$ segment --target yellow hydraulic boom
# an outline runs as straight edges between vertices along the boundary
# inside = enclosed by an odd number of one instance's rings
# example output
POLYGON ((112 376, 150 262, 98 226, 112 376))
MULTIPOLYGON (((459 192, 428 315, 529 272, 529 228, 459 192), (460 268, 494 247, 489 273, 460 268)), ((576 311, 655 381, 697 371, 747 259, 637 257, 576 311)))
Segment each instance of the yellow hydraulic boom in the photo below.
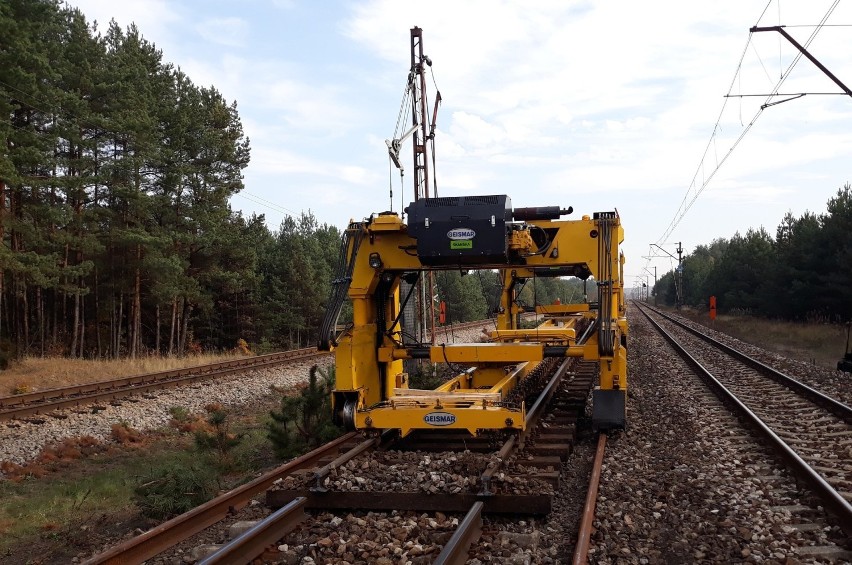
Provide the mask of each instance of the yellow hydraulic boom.
POLYGON ((625 303, 623 292, 623 257, 618 250, 624 234, 616 212, 603 212, 569 221, 558 218, 572 211, 554 207, 512 209, 508 196, 422 198, 409 205, 407 225, 394 213, 383 213, 350 225, 342 237, 341 258, 319 344, 321 349, 335 351, 336 385, 332 399, 335 420, 351 429, 374 430, 399 429, 403 435, 422 428, 462 428, 475 434, 482 430, 522 430, 526 408, 522 401, 510 402, 510 393, 546 357, 574 357, 600 361, 599 385, 594 392, 593 424, 599 428, 624 427, 627 380, 625 303), (400 296, 400 281, 414 282, 429 270, 471 269, 499 269, 503 285, 496 329, 487 343, 445 344, 408 343, 403 338, 401 311, 410 296, 400 296), (547 319, 537 330, 519 329, 516 285, 525 279, 549 276, 593 277, 598 289, 598 302, 591 304, 546 306, 538 311, 547 319), (411 389, 402 362, 409 359, 424 359, 458 368, 458 375, 434 390, 411 389), (334 330, 345 298, 352 299, 353 323, 337 336, 334 330))

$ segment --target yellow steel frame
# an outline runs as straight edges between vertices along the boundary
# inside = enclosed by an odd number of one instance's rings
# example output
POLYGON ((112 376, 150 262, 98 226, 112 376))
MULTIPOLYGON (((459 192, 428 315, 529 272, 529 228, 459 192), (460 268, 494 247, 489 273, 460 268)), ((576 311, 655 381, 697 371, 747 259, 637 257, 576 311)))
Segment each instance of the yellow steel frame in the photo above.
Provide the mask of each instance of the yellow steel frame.
POLYGON ((601 360, 600 389, 627 390, 626 355, 622 337, 627 331, 623 293, 623 258, 618 251, 624 235, 618 217, 598 220, 587 216, 573 221, 538 220, 526 222, 521 229, 511 231, 507 244, 515 259, 509 264, 479 265, 475 267, 500 269, 504 280, 496 331, 491 332, 492 342, 421 347, 418 351, 402 345, 401 327, 379 330, 377 326, 397 319, 401 273, 427 270, 416 254, 416 241, 407 234, 407 226, 394 214, 382 214, 364 225, 360 248, 347 250, 355 265, 348 293, 353 305, 353 325, 339 340, 335 349, 336 387, 332 397, 337 411, 343 401, 357 399, 353 422, 358 429, 399 429, 404 435, 417 428, 467 429, 472 433, 485 429, 523 430, 526 406, 509 406, 505 402, 514 387, 557 346, 560 356, 601 360), (519 330, 517 324, 519 311, 514 288, 516 279, 536 277, 536 269, 579 266, 605 284, 598 289, 611 295, 611 308, 597 321, 612 337, 613 351, 601 353, 596 331, 582 344, 577 344, 574 325, 579 318, 597 316, 585 305, 543 306, 539 312, 553 316, 536 330, 519 330), (415 391, 408 388, 408 377, 403 371, 403 359, 427 358, 434 363, 462 364, 468 369, 434 391, 415 391), (533 227, 547 231, 552 237, 546 253, 538 253, 529 231, 533 227), (607 249, 598 235, 603 221, 610 222, 612 236, 607 249), (602 281, 600 273, 611 273, 609 281, 602 281))

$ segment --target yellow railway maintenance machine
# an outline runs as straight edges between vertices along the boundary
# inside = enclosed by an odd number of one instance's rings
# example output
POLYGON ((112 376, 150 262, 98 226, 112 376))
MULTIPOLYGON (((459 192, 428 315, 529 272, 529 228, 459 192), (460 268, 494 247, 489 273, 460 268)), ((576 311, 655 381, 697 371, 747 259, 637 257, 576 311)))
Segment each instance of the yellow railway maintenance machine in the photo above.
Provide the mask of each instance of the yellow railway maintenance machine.
POLYGON ((332 394, 334 420, 349 429, 372 431, 398 429, 403 437, 415 429, 466 429, 473 435, 485 430, 523 430, 527 407, 510 401, 510 393, 546 357, 577 357, 600 362, 599 384, 593 392, 593 425, 599 429, 624 427, 627 382, 626 345, 627 326, 623 290, 623 257, 618 250, 624 235, 617 212, 603 212, 566 222, 558 218, 573 211, 556 206, 512 209, 509 196, 499 195, 419 199, 406 208, 408 224, 393 212, 380 213, 365 221, 351 223, 342 238, 340 259, 321 333, 319 349, 336 351, 336 387, 332 394), (489 342, 460 344, 414 344, 402 332, 401 313, 412 293, 401 296, 401 280, 411 289, 427 270, 496 269, 501 271, 503 284, 500 314, 489 342), (556 305, 539 308, 546 321, 536 329, 519 329, 515 294, 518 281, 544 276, 594 277, 599 297, 594 304, 556 305), (407 359, 426 359, 451 366, 459 374, 434 390, 411 389, 402 363, 407 359), (347 295, 352 301, 353 321, 337 336, 337 321, 347 295))

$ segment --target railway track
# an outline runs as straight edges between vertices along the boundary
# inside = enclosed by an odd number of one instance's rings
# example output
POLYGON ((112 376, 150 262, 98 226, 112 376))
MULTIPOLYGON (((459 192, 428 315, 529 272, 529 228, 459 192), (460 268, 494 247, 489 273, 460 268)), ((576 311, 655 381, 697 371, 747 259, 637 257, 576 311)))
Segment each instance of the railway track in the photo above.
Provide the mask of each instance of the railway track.
POLYGON ((596 365, 566 361, 538 375, 539 390, 525 392, 531 407, 527 415, 527 432, 497 442, 495 437, 472 438, 461 434, 414 434, 401 440, 387 433, 366 438, 352 433, 197 509, 91 559, 90 564, 135 562, 150 558, 194 534, 213 526, 221 542, 194 547, 192 557, 202 563, 244 563, 260 557, 264 562, 288 562, 311 554, 318 560, 363 560, 381 562, 381 558, 408 558, 421 563, 465 563, 469 556, 490 550, 497 535, 502 541, 524 539, 523 533, 500 534, 496 529, 501 521, 517 521, 517 516, 544 516, 551 510, 551 500, 558 489, 561 464, 571 452, 578 424, 596 373, 596 365), (272 511, 261 519, 233 525, 227 543, 224 527, 214 525, 265 491, 265 503, 272 511), (382 556, 381 535, 405 537, 398 547, 382 556), (343 539, 343 532, 358 532, 351 538, 343 539), (484 526, 483 515, 494 517, 484 526), (455 481, 461 473, 466 481, 455 481), (499 518, 508 513, 514 518, 499 518))
POLYGON ((837 518, 847 535, 852 535, 852 426, 852 409, 789 376, 714 339, 693 327, 655 310, 643 306, 639 309, 675 349, 702 377, 720 398, 752 429, 756 431, 773 450, 837 518))
MULTIPOLYGON (((69 409, 100 403, 108 403, 169 388, 185 386, 197 382, 279 365, 330 355, 315 348, 304 348, 178 369, 51 389, 16 395, 0 397, 0 421, 5 421, 45 415, 58 410, 69 409)), ((482 325, 489 322, 477 321, 441 328, 439 335, 482 325)))

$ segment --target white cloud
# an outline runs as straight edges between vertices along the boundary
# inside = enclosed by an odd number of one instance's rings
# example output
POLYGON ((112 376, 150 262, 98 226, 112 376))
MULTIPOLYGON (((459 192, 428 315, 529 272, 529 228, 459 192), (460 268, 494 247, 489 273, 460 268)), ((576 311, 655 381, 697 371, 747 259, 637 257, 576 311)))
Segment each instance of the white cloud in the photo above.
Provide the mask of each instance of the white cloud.
POLYGON ((111 20, 115 20, 122 29, 126 29, 130 24, 135 23, 146 39, 156 43, 160 49, 173 45, 171 30, 172 26, 183 21, 184 17, 181 12, 181 8, 177 3, 166 0, 123 0, 119 2, 112 0, 68 0, 68 4, 78 8, 83 12, 90 23, 97 20, 99 32, 105 32, 111 20))
POLYGON ((795 191, 789 187, 741 182, 724 181, 716 183, 707 189, 704 195, 707 199, 712 200, 742 204, 766 205, 772 202, 781 202, 783 197, 787 197, 795 191))
POLYGON ((244 47, 249 33, 249 25, 247 21, 241 18, 233 17, 226 18, 212 18, 203 20, 197 23, 195 28, 199 35, 209 42, 231 47, 244 47))
POLYGON ((342 164, 335 161, 324 161, 283 148, 264 148, 253 150, 250 168, 253 174, 262 175, 286 175, 290 174, 307 175, 322 178, 334 178, 344 184, 366 186, 374 185, 381 177, 379 174, 356 165, 342 164))
MULTIPOLYGON (((389 0, 368 0, 334 11, 319 3, 297 3, 292 0, 244 3, 236 15, 217 3, 206 5, 207 24, 197 24, 210 41, 244 41, 238 55, 217 45, 199 51, 198 34, 186 33, 197 21, 187 0, 80 0, 85 13, 105 24, 114 14, 123 26, 132 21, 198 84, 213 84, 230 100, 237 100, 246 131, 252 139, 253 157, 246 178, 250 190, 286 196, 289 209, 313 208, 320 219, 341 225, 351 216, 362 217, 387 208, 387 159, 384 139, 390 135, 409 65, 409 29, 415 24, 423 27, 425 51, 434 63, 426 80, 433 100, 432 72, 443 97, 436 138, 439 193, 506 193, 516 206, 572 204, 579 214, 618 207, 627 230, 628 269, 640 270, 647 243, 658 239, 685 195, 697 170, 699 183, 725 155, 764 101, 762 97, 729 98, 714 140, 707 146, 729 86, 734 94, 768 93, 797 52, 775 32, 748 34, 750 25, 815 24, 834 0, 793 3, 774 1, 759 23, 766 0, 715 3, 699 8, 678 0, 656 2, 548 0, 522 4, 513 0, 432 1, 426 11, 414 4, 389 0), (252 30, 232 37, 221 30, 234 15, 252 30), (750 38, 739 77, 733 75, 750 38), (274 27, 259 18, 281 15, 274 27)), ((852 105, 845 96, 811 96, 767 108, 672 236, 683 239, 686 248, 758 224, 774 226, 786 210, 823 209, 825 201, 849 178, 848 155, 852 154, 852 105)), ((852 84, 852 60, 847 28, 823 28, 808 49, 847 84, 852 84)), ((836 92, 840 89, 804 58, 783 85, 782 92, 836 92)), ((396 200, 411 200, 411 142, 403 150, 406 186, 400 191, 398 171, 390 171, 396 200)), ((829 23, 852 21, 852 3, 841 3, 829 23)), ((813 28, 790 27, 786 30, 804 44, 813 28)))

